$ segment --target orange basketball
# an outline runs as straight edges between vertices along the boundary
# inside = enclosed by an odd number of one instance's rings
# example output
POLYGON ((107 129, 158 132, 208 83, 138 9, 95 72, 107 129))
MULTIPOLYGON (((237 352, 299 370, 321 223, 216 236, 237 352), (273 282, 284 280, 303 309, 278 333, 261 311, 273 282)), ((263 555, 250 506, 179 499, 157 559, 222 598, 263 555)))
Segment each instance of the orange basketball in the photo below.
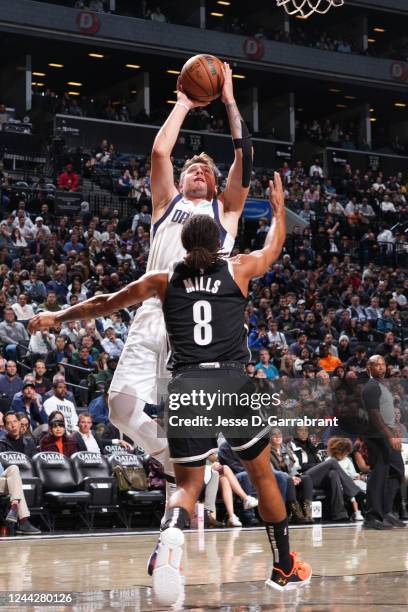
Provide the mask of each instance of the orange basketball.
POLYGON ((201 54, 191 57, 184 65, 181 72, 181 82, 184 93, 190 98, 202 102, 209 102, 219 97, 221 93, 224 82, 222 70, 222 63, 216 56, 205 54, 201 54))

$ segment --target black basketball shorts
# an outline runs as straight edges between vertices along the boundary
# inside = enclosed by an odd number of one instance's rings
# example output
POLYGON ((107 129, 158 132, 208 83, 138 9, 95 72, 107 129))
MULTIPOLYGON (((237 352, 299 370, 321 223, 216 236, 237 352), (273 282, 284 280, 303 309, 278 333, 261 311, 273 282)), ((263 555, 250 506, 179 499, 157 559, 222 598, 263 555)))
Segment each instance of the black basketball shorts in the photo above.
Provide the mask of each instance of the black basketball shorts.
POLYGON ((269 432, 271 428, 261 417, 257 401, 257 394, 253 383, 245 373, 243 368, 222 367, 217 369, 202 369, 198 366, 184 371, 176 372, 169 384, 165 413, 165 428, 168 440, 171 460, 175 463, 196 467, 205 465, 207 457, 218 450, 217 440, 220 432, 242 460, 251 460, 256 458, 269 442, 269 432))

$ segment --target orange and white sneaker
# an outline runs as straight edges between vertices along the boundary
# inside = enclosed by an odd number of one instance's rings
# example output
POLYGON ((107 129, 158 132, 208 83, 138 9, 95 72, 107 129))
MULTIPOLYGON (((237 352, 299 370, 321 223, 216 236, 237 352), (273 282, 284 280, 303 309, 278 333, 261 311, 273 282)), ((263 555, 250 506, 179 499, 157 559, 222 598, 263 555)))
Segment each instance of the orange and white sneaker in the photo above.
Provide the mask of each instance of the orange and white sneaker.
POLYGON ((151 565, 152 569, 153 583, 153 592, 158 603, 167 606, 171 606, 179 602, 184 594, 184 581, 181 572, 181 563, 183 552, 184 534, 181 529, 174 527, 170 527, 161 533, 157 548, 154 561, 151 565))
POLYGON ((292 569, 289 574, 285 574, 281 569, 274 567, 270 579, 266 581, 266 585, 278 591, 284 591, 294 589, 305 585, 310 582, 312 575, 312 567, 307 563, 297 559, 297 552, 291 552, 290 555, 293 560, 293 564, 292 569))

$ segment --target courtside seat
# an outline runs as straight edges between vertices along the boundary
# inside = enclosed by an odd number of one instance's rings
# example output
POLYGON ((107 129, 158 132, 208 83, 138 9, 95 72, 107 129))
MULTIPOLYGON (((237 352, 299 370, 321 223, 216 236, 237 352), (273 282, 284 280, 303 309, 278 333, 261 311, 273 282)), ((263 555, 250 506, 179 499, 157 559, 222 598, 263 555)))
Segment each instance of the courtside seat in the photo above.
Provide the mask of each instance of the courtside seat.
POLYGON ((39 514, 43 511, 42 498, 42 483, 40 478, 34 475, 32 463, 27 455, 19 452, 2 452, 0 455, 0 462, 4 469, 7 469, 9 466, 14 465, 18 466, 23 485, 23 489, 27 505, 33 514, 39 514))
MULTIPOLYGON (((163 511, 165 499, 165 495, 160 491, 139 490, 132 488, 127 491, 119 493, 120 502, 126 513, 127 526, 131 526, 132 517, 143 517, 143 520, 148 520, 150 525, 160 521, 163 511)), ((144 468, 144 456, 133 455, 129 454, 115 454, 107 458, 112 471, 116 466, 144 468)))
POLYGON ((86 509, 87 513, 90 518, 90 526, 93 527, 95 515, 97 513, 115 513, 120 516, 120 509, 117 496, 117 483, 116 478, 111 475, 110 467, 105 458, 98 452, 79 451, 70 457, 75 480, 80 489, 90 494, 90 500, 86 509))
POLYGON ((73 474, 70 462, 65 456, 59 453, 49 451, 37 453, 33 458, 33 465, 36 473, 43 483, 44 499, 46 507, 50 510, 49 514, 52 530, 55 526, 55 515, 59 513, 70 514, 77 514, 88 528, 90 526, 85 517, 85 510, 90 501, 92 495, 87 491, 79 490, 73 474))

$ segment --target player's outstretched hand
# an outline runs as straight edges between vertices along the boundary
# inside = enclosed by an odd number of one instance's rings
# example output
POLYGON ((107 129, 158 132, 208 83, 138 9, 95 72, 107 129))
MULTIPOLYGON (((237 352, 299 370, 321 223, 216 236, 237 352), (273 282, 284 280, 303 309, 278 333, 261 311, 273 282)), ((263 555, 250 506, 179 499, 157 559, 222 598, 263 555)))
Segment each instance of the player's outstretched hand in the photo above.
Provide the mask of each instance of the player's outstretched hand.
POLYGON ((269 180, 269 186, 270 192, 269 199, 275 216, 284 212, 285 206, 285 199, 283 187, 281 178, 279 172, 274 172, 274 180, 269 180))
POLYGON ((177 101, 187 105, 190 109, 207 106, 210 102, 201 102, 190 98, 184 93, 182 83, 180 76, 179 75, 177 82, 177 101))
POLYGON ((49 312, 43 312, 43 313, 36 315, 29 321, 28 328, 29 333, 32 334, 38 331, 45 329, 49 329, 50 327, 54 327, 56 321, 55 318, 55 313, 49 312))
POLYGON ((232 70, 227 62, 224 62, 222 66, 222 70, 224 78, 224 84, 222 90, 221 99, 224 104, 234 103, 235 99, 234 96, 232 74, 232 70))

